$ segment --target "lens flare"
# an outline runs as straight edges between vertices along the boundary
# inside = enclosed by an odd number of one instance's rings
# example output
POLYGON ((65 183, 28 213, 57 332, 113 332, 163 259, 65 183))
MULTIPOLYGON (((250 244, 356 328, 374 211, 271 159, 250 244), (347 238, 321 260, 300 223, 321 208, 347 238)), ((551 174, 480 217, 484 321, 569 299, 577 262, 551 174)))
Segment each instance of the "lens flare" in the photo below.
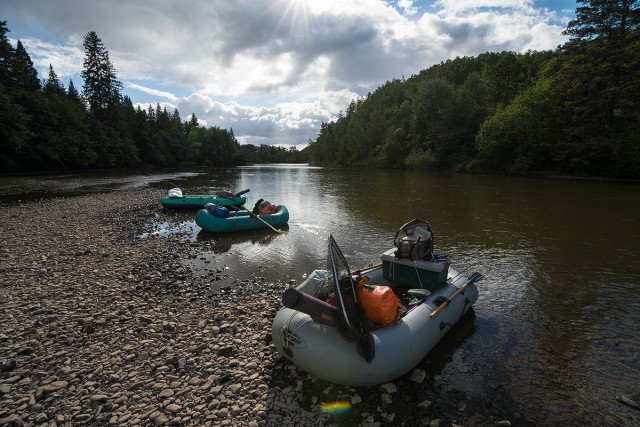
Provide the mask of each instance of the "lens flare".
POLYGON ((344 400, 342 401, 337 401, 333 402, 323 403, 320 406, 321 411, 325 414, 330 415, 338 415, 346 413, 351 409, 351 405, 349 401, 344 400))

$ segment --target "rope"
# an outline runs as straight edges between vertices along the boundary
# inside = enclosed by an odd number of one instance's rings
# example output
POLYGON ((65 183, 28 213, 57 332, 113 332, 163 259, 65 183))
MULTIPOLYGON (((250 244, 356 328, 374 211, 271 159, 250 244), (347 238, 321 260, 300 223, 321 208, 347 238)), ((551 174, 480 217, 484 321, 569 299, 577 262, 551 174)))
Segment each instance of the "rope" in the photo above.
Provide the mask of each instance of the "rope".
POLYGON ((421 280, 418 269, 417 265, 417 261, 414 260, 414 266, 418 280, 420 284, 420 288, 423 289, 425 289, 421 281, 421 280))
POLYGON ((289 333, 286 333, 289 329, 290 324, 294 317, 300 312, 293 309, 293 313, 285 323, 281 329, 281 334, 284 338, 283 348, 288 349, 290 340, 289 339, 290 336, 296 333, 298 329, 299 329, 307 323, 312 320, 306 320, 296 327, 297 328, 289 333))

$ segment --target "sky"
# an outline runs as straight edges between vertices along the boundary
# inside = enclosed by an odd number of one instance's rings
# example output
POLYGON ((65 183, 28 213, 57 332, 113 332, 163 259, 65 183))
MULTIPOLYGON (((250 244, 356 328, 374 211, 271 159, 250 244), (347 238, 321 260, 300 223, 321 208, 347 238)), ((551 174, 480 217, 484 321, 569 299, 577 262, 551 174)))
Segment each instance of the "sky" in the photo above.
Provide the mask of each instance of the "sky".
POLYGON ((232 129, 240 144, 265 144, 302 149, 317 138, 321 124, 333 121, 352 101, 366 96, 388 81, 407 78, 446 60, 488 52, 542 50, 554 49, 568 40, 561 32, 575 16, 576 0, 285 0, 0 0, 0 20, 7 21, 8 37, 14 46, 19 39, 29 54, 41 78, 47 78, 50 64, 66 88, 71 78, 77 89, 82 89, 81 69, 84 58, 83 37, 88 31, 95 31, 107 50, 124 94, 143 109, 159 104, 171 113, 176 107, 184 121, 194 114, 201 125, 232 129))

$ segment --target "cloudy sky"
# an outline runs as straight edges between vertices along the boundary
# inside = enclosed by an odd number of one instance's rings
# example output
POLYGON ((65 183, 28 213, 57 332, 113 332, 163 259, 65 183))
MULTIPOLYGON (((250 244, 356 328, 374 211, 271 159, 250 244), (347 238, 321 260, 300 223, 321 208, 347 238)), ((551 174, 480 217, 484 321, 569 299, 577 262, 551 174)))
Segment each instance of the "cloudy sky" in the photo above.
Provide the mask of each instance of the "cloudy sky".
POLYGON ((460 56, 474 56, 487 51, 525 51, 553 49, 567 40, 561 32, 575 15, 576 1, 570 0, 185 0, 0 0, 0 20, 6 20, 12 44, 20 39, 33 60, 41 78, 47 77, 50 63, 66 87, 71 77, 77 89, 82 87, 83 37, 88 31, 95 31, 103 42, 127 95, 143 108, 160 103, 171 112, 176 107, 185 121, 193 112, 203 125, 232 129, 241 143, 302 147, 316 138, 322 122, 331 122, 354 99, 364 96, 389 80, 407 78, 437 63, 460 56))

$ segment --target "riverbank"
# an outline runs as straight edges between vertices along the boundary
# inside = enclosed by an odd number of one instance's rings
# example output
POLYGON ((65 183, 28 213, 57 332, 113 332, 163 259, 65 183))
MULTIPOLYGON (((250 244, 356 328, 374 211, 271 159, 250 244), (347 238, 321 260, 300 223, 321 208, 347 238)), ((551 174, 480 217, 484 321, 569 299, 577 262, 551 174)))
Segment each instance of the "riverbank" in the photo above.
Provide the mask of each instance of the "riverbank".
POLYGON ((0 257, 0 425, 181 425, 185 426, 218 425, 278 426, 339 424, 373 426, 386 424, 444 426, 452 424, 441 417, 437 404, 419 396, 424 372, 382 386, 363 389, 339 386, 316 380, 280 358, 270 340, 271 323, 287 283, 265 283, 257 278, 234 284, 238 292, 211 295, 203 293, 183 263, 207 248, 207 242, 191 242, 179 236, 138 238, 162 212, 157 190, 144 189, 1 205, 0 257))

